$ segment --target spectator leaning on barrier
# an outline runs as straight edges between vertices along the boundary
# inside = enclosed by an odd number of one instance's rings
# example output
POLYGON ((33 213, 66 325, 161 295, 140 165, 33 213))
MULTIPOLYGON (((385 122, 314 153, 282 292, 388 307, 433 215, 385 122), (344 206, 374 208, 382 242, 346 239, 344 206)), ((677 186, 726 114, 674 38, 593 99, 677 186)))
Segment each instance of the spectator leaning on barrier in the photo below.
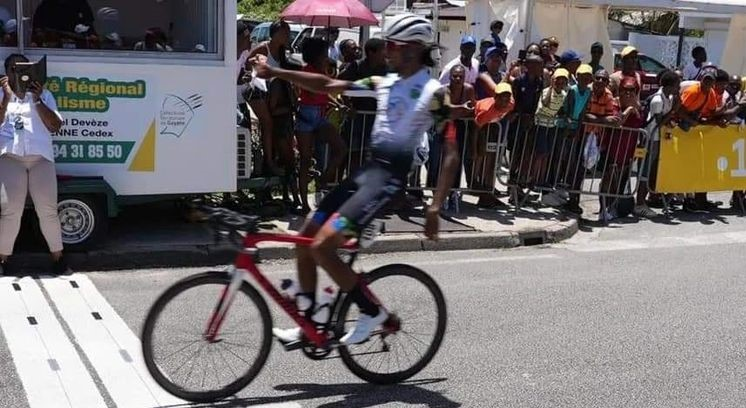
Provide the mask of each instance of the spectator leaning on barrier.
POLYGON ((508 130, 508 146, 511 150, 513 155, 520 157, 524 160, 512 160, 511 165, 511 175, 515 182, 519 172, 526 177, 531 185, 539 182, 541 165, 534 141, 534 127, 535 117, 543 89, 543 61, 539 55, 533 54, 527 54, 526 59, 521 63, 524 69, 520 76, 512 80, 512 86, 515 103, 514 112, 511 116, 512 120, 508 130), (516 144, 521 146, 528 144, 523 148, 516 148, 516 144))
MULTIPOLYGON (((604 68, 595 72, 592 87, 592 92, 585 119, 586 124, 585 129, 586 137, 590 138, 595 136, 601 149, 606 151, 607 156, 611 153, 608 148, 611 145, 614 135, 613 131, 606 126, 616 126, 620 124, 621 120, 619 116, 619 107, 618 102, 609 89, 609 74, 604 68), (594 122, 605 126, 593 125, 594 122)), ((603 193, 608 193, 610 180, 607 174, 608 159, 595 164, 597 169, 601 169, 604 176, 602 180, 600 191, 603 193)), ((605 199, 599 197, 600 203, 600 208, 603 210, 606 203, 605 199)), ((604 212, 601 210, 600 214, 603 221, 604 212)))
POLYGON ((535 117, 535 130, 536 138, 535 142, 539 175, 537 182, 540 186, 552 186, 554 182, 554 177, 550 177, 549 161, 549 156, 552 151, 558 137, 557 126, 560 112, 564 106, 567 95, 567 85, 569 77, 569 72, 562 67, 554 71, 551 85, 543 90, 537 106, 535 117))
MULTIPOLYGON (((451 78, 447 90, 452 105, 473 107, 476 101, 474 87, 465 82, 465 67, 456 64, 451 70, 451 78)), ((428 187, 436 187, 441 173, 441 154, 444 150, 442 144, 447 142, 436 135, 430 149, 430 156, 428 174, 428 187)), ((468 169, 473 154, 466 154, 465 148, 470 135, 468 123, 463 120, 453 120, 451 132, 456 132, 450 135, 458 147, 458 152, 468 169)), ((460 186, 463 165, 459 165, 455 173, 452 187, 457 190, 460 186)), ((459 205, 460 197, 458 191, 452 191, 449 197, 449 204, 459 205)), ((474 113, 470 110, 461 112, 458 116, 452 116, 452 119, 468 119, 474 113)))
MULTIPOLYGON (((643 128, 646 120, 642 116, 638 95, 640 91, 638 82, 632 77, 625 77, 620 84, 619 93, 619 102, 621 113, 621 123, 623 130, 610 130, 607 136, 606 150, 608 156, 604 170, 604 179, 602 183, 602 192, 617 196, 626 194, 631 188, 630 184, 631 166, 640 134, 638 130, 643 128)), ((635 210, 634 203, 630 203, 630 209, 621 209, 622 200, 618 197, 611 197, 608 207, 602 210, 600 217, 604 220, 608 221, 615 218, 619 215, 624 216, 635 210)), ((644 206, 645 212, 636 213, 637 216, 649 218, 656 216, 655 212, 644 206)))
POLYGON ((450 81, 450 71, 453 66, 458 65, 463 65, 466 69, 465 82, 473 85, 476 81, 479 74, 479 61, 473 57, 476 52, 476 41, 473 36, 466 35, 461 40, 460 50, 461 54, 446 65, 440 75, 440 82, 445 85, 450 81))
MULTIPOLYGON (((490 128, 489 124, 498 122, 504 119, 513 110, 515 105, 510 84, 503 82, 496 85, 494 96, 477 101, 474 108, 476 126, 480 129, 480 138, 484 138, 484 143, 479 143, 486 145, 488 140, 490 128)), ((497 152, 486 152, 482 170, 478 171, 482 176, 482 188, 488 192, 480 194, 478 206, 483 207, 504 207, 505 205, 496 198, 494 194, 495 178, 495 168, 497 152)))
MULTIPOLYGON (((715 123, 719 120, 718 103, 718 97, 715 90, 716 76, 716 69, 708 68, 704 68, 700 76, 700 81, 687 86, 682 92, 681 97, 682 107, 679 112, 679 127, 687 131, 692 127, 698 124, 710 124, 715 123)), ((707 211, 718 207, 717 203, 708 202, 706 193, 695 193, 693 200, 690 198, 685 201, 685 209, 689 211, 707 211)))
POLYGON ((646 132, 651 140, 643 167, 642 174, 648 174, 648 183, 641 183, 638 188, 636 208, 636 212, 643 211, 637 207, 647 206, 646 197, 649 191, 655 189, 657 178, 661 137, 663 130, 672 125, 680 104, 679 94, 680 80, 679 76, 673 71, 666 71, 661 75, 658 90, 649 100, 646 132))
POLYGON ((601 60, 604 54, 604 50, 603 46, 600 42, 596 42, 591 45, 590 53, 591 55, 591 60, 589 63, 593 70, 594 74, 600 70, 606 70, 601 64, 601 60))
POLYGON ((10 274, 8 261, 13 252, 15 241, 19 232, 27 197, 30 194, 39 220, 42 233, 46 241, 54 263, 52 270, 55 274, 68 273, 69 269, 62 255, 63 247, 60 223, 57 211, 57 183, 51 134, 60 130, 63 124, 62 118, 57 109, 55 98, 41 83, 33 82, 26 92, 14 88, 16 83, 15 63, 29 61, 25 56, 18 54, 11 54, 5 61, 6 76, 0 80, 3 95, 0 104, 0 117, 3 121, 0 130, 0 274, 10 274))
MULTIPOLYGON (((563 125, 566 137, 555 145, 555 154, 561 161, 560 174, 566 186, 573 190, 579 190, 584 175, 581 169, 580 157, 583 138, 581 137, 582 124, 591 94, 590 86, 593 81, 592 68, 586 64, 582 64, 577 69, 576 73, 577 81, 576 85, 570 85, 564 108, 567 114, 567 121, 563 125)), ((564 209, 579 215, 583 212, 580 206, 580 195, 572 192, 564 209)))

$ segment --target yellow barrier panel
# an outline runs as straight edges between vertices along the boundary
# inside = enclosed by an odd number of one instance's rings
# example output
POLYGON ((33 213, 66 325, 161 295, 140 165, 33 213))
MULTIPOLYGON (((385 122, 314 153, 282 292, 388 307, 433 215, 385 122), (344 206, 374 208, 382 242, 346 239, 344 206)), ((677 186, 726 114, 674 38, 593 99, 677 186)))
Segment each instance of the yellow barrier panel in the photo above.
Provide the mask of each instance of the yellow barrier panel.
POLYGON ((656 187, 656 191, 666 193, 680 193, 746 190, 746 131, 734 125, 724 128, 709 126, 693 127, 688 133, 679 128, 673 129, 671 138, 663 137, 660 144, 660 157, 656 187))

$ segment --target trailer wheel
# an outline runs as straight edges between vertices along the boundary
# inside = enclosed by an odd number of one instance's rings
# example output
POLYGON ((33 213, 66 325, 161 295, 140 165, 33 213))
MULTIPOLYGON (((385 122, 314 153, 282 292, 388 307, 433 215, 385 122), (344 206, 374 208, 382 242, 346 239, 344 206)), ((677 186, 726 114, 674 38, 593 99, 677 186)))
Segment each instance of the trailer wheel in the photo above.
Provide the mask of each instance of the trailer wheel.
POLYGON ((108 229, 108 218, 107 213, 102 204, 95 196, 62 196, 58 203, 58 212, 61 226, 63 243, 68 250, 84 250, 98 245, 104 238, 108 229))

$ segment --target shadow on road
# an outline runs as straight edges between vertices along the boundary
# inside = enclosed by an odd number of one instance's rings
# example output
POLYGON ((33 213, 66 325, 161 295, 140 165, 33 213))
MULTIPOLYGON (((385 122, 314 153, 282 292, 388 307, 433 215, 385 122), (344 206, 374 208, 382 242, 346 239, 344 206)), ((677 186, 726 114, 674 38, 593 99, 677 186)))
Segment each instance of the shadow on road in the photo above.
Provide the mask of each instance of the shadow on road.
POLYGON ((444 391, 433 390, 422 388, 422 386, 436 384, 446 381, 446 378, 437 378, 409 381, 394 385, 382 386, 364 383, 322 384, 307 383, 301 384, 287 384, 276 386, 275 390, 291 393, 287 395, 268 397, 236 398, 207 405, 201 404, 178 406, 195 408, 199 407, 228 408, 250 407, 258 405, 308 401, 313 399, 343 397, 340 401, 326 403, 316 406, 320 408, 355 407, 362 408, 373 407, 386 404, 425 404, 430 407, 437 408, 460 408, 462 404, 451 400, 444 395, 444 391))

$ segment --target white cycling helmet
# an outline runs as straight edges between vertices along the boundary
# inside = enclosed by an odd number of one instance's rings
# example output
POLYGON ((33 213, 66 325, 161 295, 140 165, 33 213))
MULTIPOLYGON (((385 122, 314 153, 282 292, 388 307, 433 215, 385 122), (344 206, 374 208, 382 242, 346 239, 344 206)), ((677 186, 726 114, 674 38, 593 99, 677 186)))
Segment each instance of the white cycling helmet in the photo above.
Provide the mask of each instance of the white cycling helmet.
POLYGON ((383 32, 383 36, 384 40, 404 42, 413 42, 425 45, 429 45, 433 44, 434 38, 434 32, 431 22, 424 18, 411 13, 405 13, 386 20, 383 32))

